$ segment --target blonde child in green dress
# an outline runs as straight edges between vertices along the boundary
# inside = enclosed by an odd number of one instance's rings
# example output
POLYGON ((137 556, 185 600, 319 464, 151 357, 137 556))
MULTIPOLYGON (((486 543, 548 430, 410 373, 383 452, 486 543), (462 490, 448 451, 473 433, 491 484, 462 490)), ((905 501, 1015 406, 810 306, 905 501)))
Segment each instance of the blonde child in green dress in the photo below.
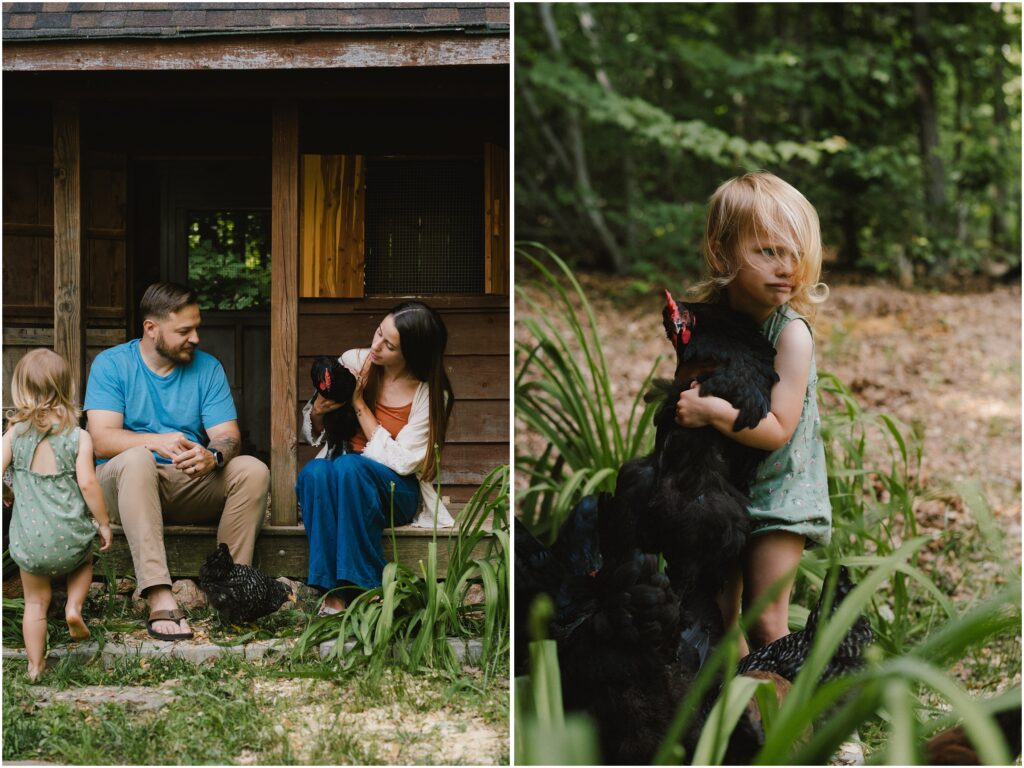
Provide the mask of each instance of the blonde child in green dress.
POLYGON ((15 410, 9 416, 10 429, 2 436, 2 471, 13 465, 14 507, 10 530, 10 555, 20 569, 25 601, 23 633, 28 659, 28 677, 35 681, 44 670, 47 611, 51 597, 51 578, 67 574, 66 619, 72 640, 84 640, 90 633, 82 617, 82 607, 92 580, 92 543, 97 532, 87 512, 86 505, 99 525, 102 552, 111 546, 111 531, 104 499, 95 474, 92 444, 89 434, 77 426, 79 411, 74 404, 74 389, 69 369, 62 357, 48 349, 34 349, 23 357, 15 367, 10 388, 15 410))
POLYGON ((831 532, 831 512, 815 387, 817 378, 810 324, 816 305, 827 297, 827 287, 819 282, 821 270, 821 235, 816 210, 794 187, 768 172, 747 173, 723 183, 710 199, 703 251, 708 278, 696 288, 696 301, 726 301, 731 308, 754 319, 776 349, 775 367, 780 381, 772 388, 770 412, 755 428, 732 432, 737 410, 722 398, 699 396, 699 384, 681 394, 676 409, 676 421, 684 427, 712 426, 736 441, 772 452, 759 466, 751 490, 752 535, 742 562, 737 567, 720 600, 725 626, 736 623, 741 605, 748 606, 776 582, 787 578, 786 587, 758 618, 748 634, 754 650, 788 634, 788 605, 793 576, 805 547, 829 543, 831 532))

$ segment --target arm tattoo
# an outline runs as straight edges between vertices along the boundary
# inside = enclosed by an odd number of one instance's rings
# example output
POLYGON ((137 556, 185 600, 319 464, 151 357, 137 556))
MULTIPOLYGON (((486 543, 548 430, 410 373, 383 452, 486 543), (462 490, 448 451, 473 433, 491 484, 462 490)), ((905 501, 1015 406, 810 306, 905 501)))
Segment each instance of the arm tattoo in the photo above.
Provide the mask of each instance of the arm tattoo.
POLYGON ((210 449, 217 448, 223 454, 225 463, 229 461, 239 454, 239 440, 232 437, 225 436, 214 439, 209 442, 207 448, 210 449))

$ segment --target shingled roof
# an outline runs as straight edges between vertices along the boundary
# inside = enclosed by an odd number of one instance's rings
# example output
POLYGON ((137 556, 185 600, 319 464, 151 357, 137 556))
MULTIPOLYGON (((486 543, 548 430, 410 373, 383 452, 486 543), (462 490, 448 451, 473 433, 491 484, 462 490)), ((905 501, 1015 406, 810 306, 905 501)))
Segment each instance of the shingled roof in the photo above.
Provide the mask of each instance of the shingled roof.
POLYGON ((461 31, 466 34, 509 35, 509 3, 383 3, 365 2, 306 4, 296 3, 31 3, 3 2, 2 37, 5 42, 44 40, 126 39, 178 39, 198 36, 283 33, 396 32, 420 33, 444 31, 461 31))

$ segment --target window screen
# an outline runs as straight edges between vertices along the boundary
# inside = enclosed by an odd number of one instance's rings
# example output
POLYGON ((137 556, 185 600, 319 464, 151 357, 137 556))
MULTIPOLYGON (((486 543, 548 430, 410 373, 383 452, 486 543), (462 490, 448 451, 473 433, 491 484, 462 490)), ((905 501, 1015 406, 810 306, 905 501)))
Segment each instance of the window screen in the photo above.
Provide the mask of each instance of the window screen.
POLYGON ((484 202, 482 161, 473 158, 443 159, 368 159, 366 169, 366 188, 365 279, 367 295, 384 294, 482 293, 484 288, 484 202))

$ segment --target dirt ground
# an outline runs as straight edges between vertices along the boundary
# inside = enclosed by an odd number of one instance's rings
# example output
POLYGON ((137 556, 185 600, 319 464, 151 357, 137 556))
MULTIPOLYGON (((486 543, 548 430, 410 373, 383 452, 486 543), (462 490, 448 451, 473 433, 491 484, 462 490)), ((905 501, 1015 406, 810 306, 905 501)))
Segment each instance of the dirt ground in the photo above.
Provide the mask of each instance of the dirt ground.
MULTIPOLYGON (((1021 524, 1021 292, 1019 284, 957 294, 902 290, 886 284, 832 284, 830 296, 819 312, 815 332, 818 370, 835 374, 855 393, 863 408, 889 413, 906 424, 919 423, 924 431, 924 456, 920 476, 927 492, 942 497, 958 482, 978 480, 1005 532, 1011 554, 1020 560, 1021 524)), ((598 275, 577 275, 595 310, 616 393, 624 415, 657 355, 664 356, 657 375, 671 377, 671 351, 662 331, 660 288, 639 291, 635 282, 598 275)), ((516 424, 517 451, 535 451, 539 446, 516 424)), ((529 312, 521 299, 517 301, 517 318, 529 312)), ((519 284, 537 298, 525 279, 519 284)), ((524 329, 517 327, 517 339, 525 340, 524 329)))

